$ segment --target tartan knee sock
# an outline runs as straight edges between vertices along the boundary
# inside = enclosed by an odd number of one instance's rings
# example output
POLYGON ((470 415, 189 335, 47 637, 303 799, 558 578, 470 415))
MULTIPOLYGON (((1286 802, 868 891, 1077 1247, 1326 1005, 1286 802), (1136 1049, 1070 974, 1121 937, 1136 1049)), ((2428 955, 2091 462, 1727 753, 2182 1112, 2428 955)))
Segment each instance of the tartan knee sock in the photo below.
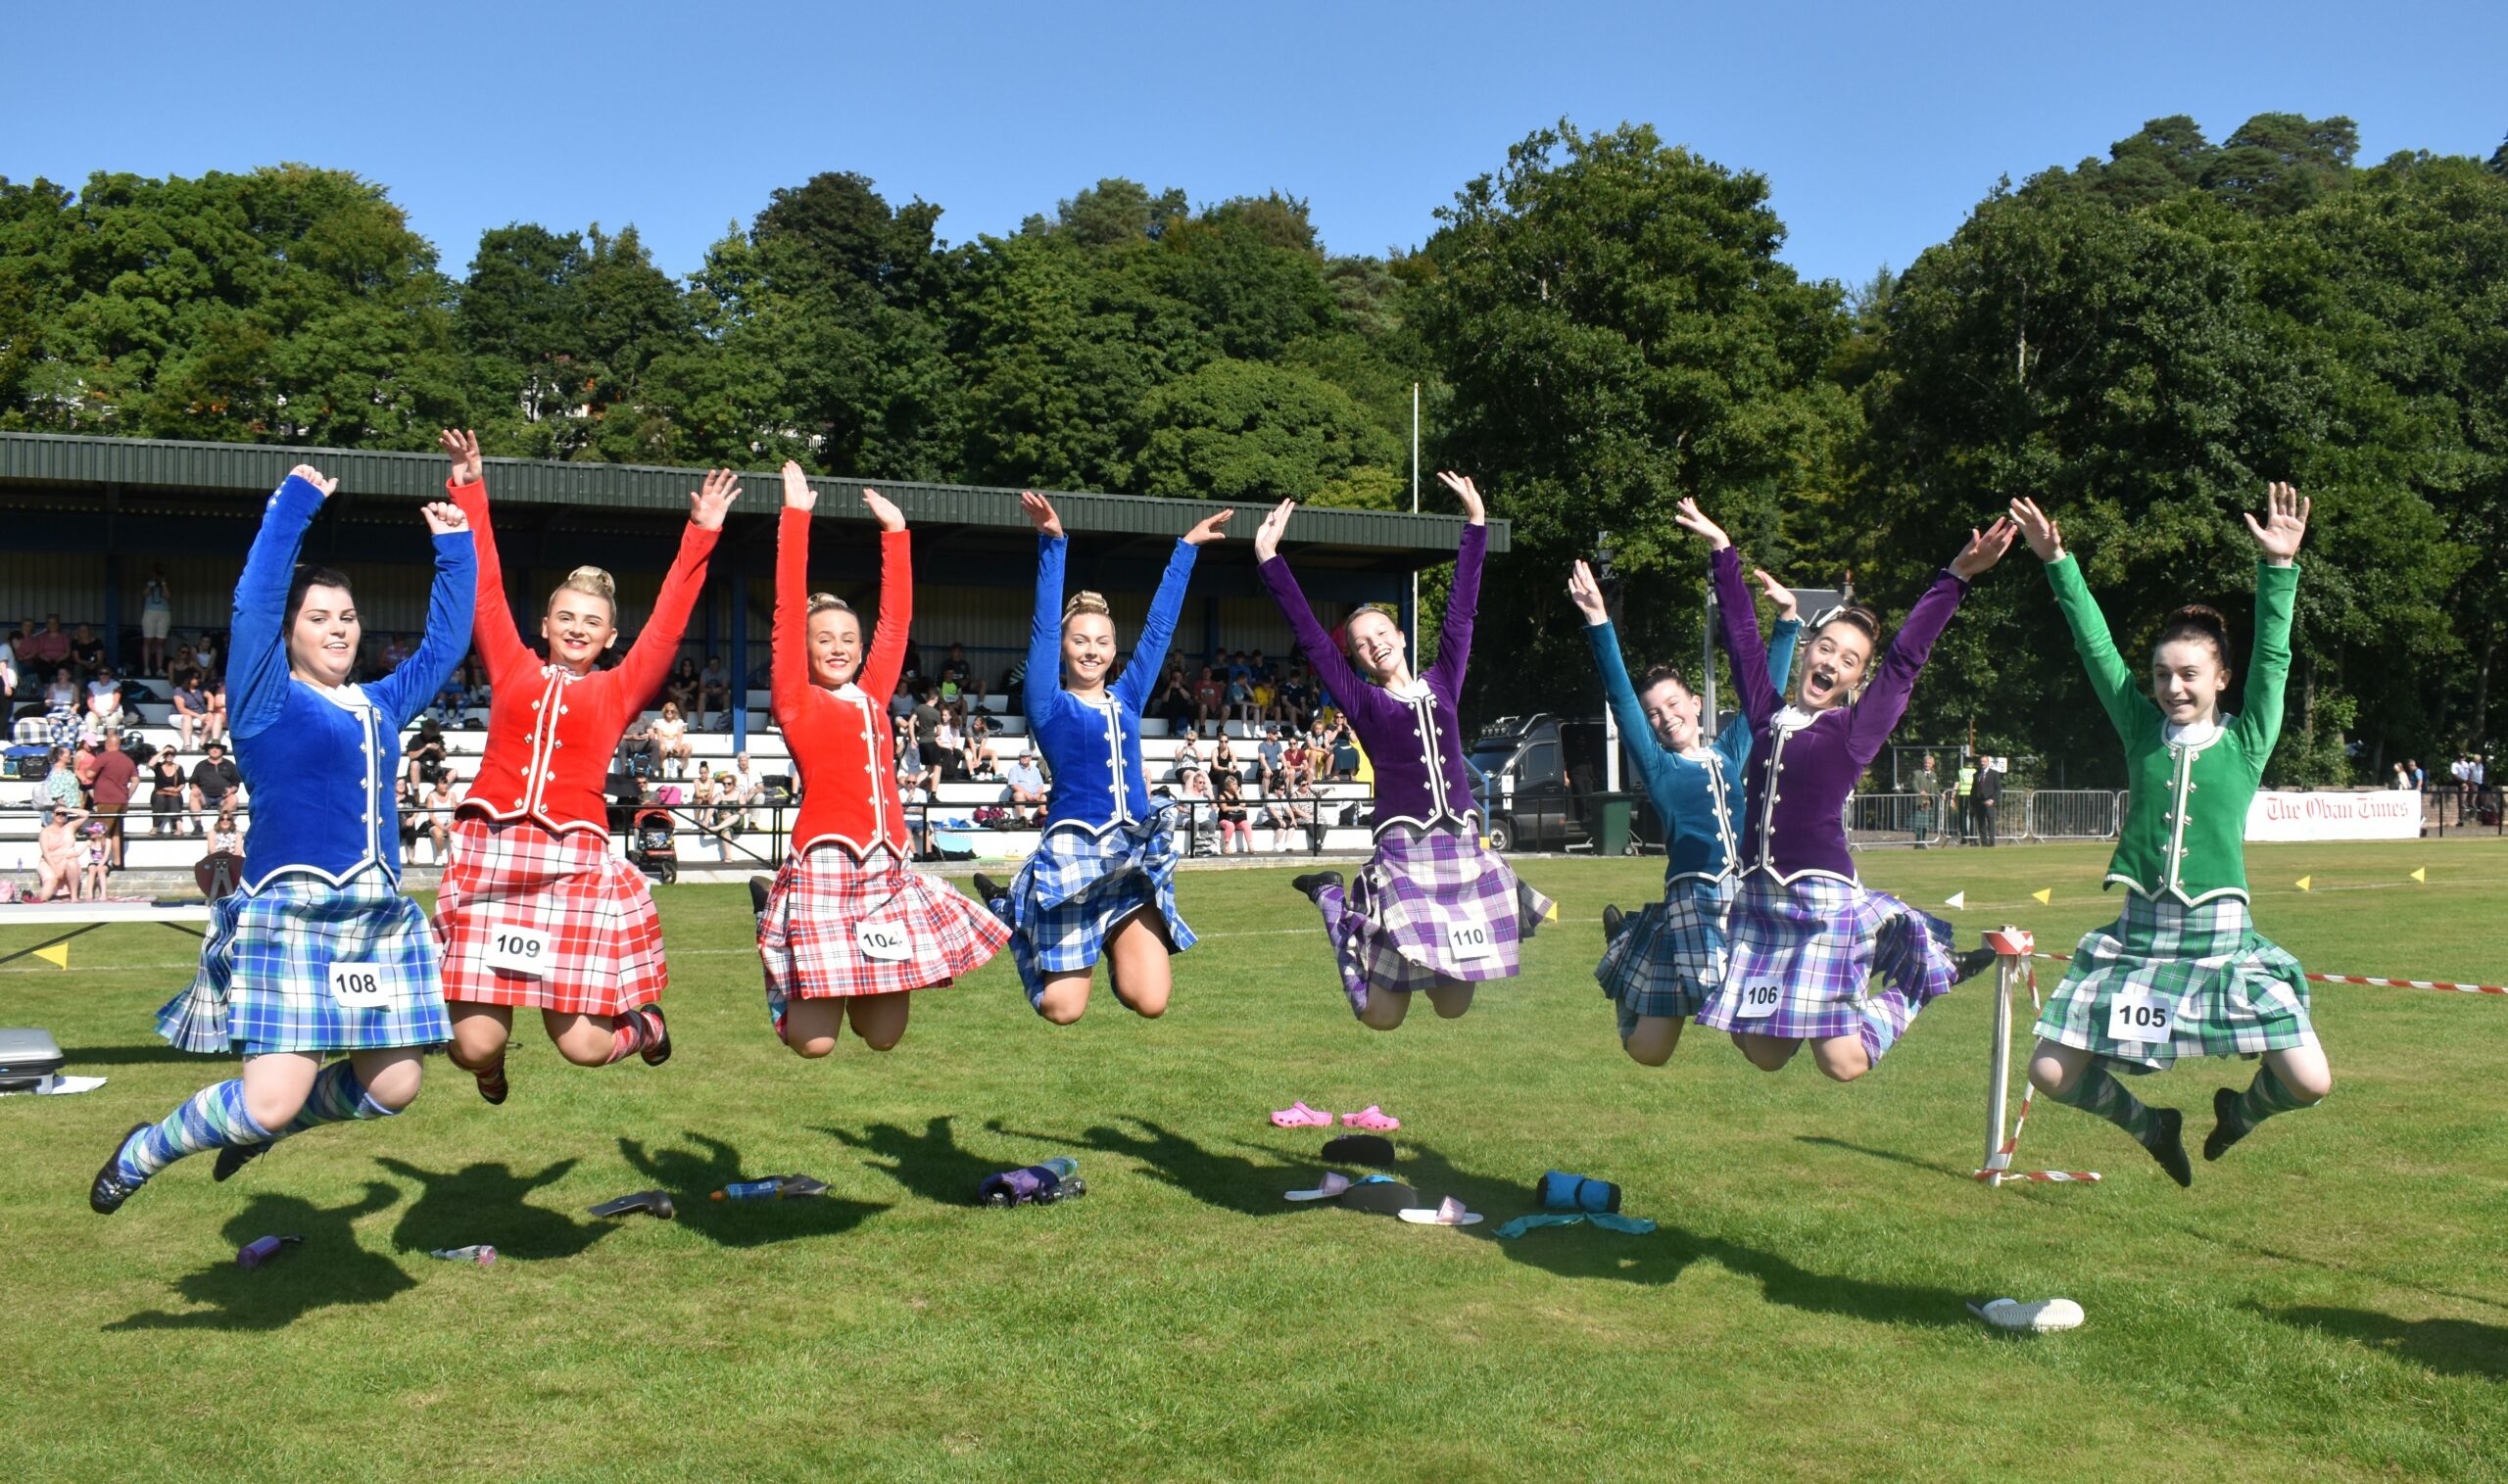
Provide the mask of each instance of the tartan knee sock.
POLYGON ((326 1065, 317 1075, 298 1115, 272 1136, 285 1137, 329 1123, 370 1120, 394 1116, 398 1111, 374 1101, 357 1075, 351 1062, 344 1059, 326 1065))
POLYGON ((1921 1006, 1911 1003, 1907 995, 1894 986, 1869 993, 1858 1005, 1859 1021, 1857 1033, 1865 1051, 1868 1065, 1877 1065, 1911 1023, 1921 1006))
POLYGON ((603 1065, 610 1064, 641 1051, 657 1040, 659 1035, 657 1024, 642 1007, 621 1013, 615 1019, 612 1047, 603 1065))
POLYGON ((141 1182, 181 1157, 215 1148, 261 1143, 273 1137, 246 1112, 242 1079, 234 1077, 204 1089, 177 1107, 162 1123, 136 1131, 117 1155, 122 1177, 132 1183, 141 1182))
POLYGON ((2068 1091, 2050 1091, 2050 1098, 2103 1118, 2119 1126, 2145 1143, 2158 1130, 2158 1123, 2152 1111, 2135 1097, 2106 1068, 2093 1063, 2068 1091))
POLYGON ((2314 1106, 2314 1102, 2302 1098, 2276 1075, 2270 1065, 2262 1065, 2248 1088, 2231 1104, 2243 1132, 2276 1114, 2314 1106))

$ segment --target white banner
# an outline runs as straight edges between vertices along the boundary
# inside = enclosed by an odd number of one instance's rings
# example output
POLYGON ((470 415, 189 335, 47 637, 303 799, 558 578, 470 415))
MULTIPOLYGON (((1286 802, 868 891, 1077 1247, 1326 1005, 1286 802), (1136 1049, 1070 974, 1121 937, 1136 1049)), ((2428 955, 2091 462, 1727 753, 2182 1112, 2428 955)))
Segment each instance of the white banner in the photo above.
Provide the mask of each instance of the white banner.
POLYGON ((2416 790, 2379 790, 2375 791, 2259 791, 2252 800, 2245 828, 2245 839, 2268 841, 2418 839, 2423 822, 2423 794, 2416 790))

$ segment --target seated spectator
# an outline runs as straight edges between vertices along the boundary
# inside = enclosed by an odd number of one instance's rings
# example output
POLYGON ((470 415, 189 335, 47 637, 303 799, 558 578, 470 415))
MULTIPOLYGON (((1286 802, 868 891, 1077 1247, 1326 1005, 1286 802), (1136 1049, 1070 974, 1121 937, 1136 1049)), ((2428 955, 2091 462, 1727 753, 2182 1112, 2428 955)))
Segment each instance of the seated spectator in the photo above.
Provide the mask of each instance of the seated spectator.
POLYGON ((37 847, 38 884, 31 901, 46 902, 76 891, 83 872, 85 850, 76 830, 88 818, 83 810, 55 803, 38 833, 37 847))
POLYGON ((934 729, 933 740, 936 744, 932 761, 944 781, 954 782, 963 780, 966 775, 966 749, 965 739, 957 724, 957 707, 955 702, 943 702, 940 709, 940 719, 934 729))
POLYGON ((91 738, 120 735, 129 724, 129 719, 123 707, 119 684, 97 691, 92 684, 86 701, 86 713, 81 720, 82 734, 91 738))
POLYGON ((992 728, 982 712, 967 718, 964 747, 964 776, 976 782, 997 782, 999 778, 997 755, 991 738, 992 728))
POLYGON ((710 713, 718 713, 713 731, 729 731, 731 726, 730 708, 732 703, 729 679, 724 662, 718 654, 708 657, 699 679, 697 724, 700 730, 705 729, 705 718, 710 713))
POLYGON ((754 771, 749 754, 745 748, 735 754, 733 771, 725 777, 726 800, 737 807, 739 824, 744 830, 756 827, 750 811, 764 805, 766 790, 762 776, 754 771))
POLYGON ((1285 788, 1284 748, 1279 728, 1276 726, 1266 726, 1263 735, 1263 741, 1257 750, 1260 780, 1264 792, 1268 794, 1282 791, 1285 788))
POLYGON ((659 755, 666 767, 684 776, 693 757, 693 745, 687 739, 689 727, 676 701, 665 700, 658 717, 651 722, 649 726, 659 755))
POLYGON ((204 691, 207 703, 206 721, 201 734, 203 744, 215 742, 223 742, 227 735, 227 711, 225 683, 213 673, 205 684, 204 691))
POLYGON ((83 694, 66 664, 55 668, 54 677, 44 693, 45 706, 50 713, 74 717, 83 709, 83 694))
MULTIPOLYGON (((936 773, 924 764, 919 747, 909 742, 898 749, 896 766, 901 805, 905 811, 915 858, 922 859, 930 855, 929 806, 932 798, 931 789, 938 783, 936 773)), ((903 725, 910 728, 913 720, 909 717, 903 725)))
POLYGON ((619 753, 622 773, 633 779, 642 780, 657 775, 661 765, 660 743, 648 713, 638 713, 622 736, 619 753))
POLYGON ((1224 734, 1216 741, 1211 754, 1209 766, 1214 775, 1224 774, 1234 776, 1240 773, 1239 762, 1229 738, 1224 734))
POLYGON ((104 646, 101 639, 94 635, 89 625, 83 623, 78 625, 70 643, 70 658, 79 674, 92 675, 104 665, 104 646))
POLYGON ((433 859, 440 864, 448 859, 455 815, 460 797, 455 792, 452 777, 448 773, 435 780, 421 806, 425 817, 425 829, 432 847, 433 859))
POLYGON ((1172 662, 1147 711, 1166 721, 1170 735, 1180 735, 1193 724, 1196 708, 1193 689, 1186 679, 1182 664, 1172 662))
POLYGON ((108 895, 108 881, 111 868, 111 846, 104 822, 91 818, 78 829, 83 850, 83 861, 77 897, 87 901, 104 901, 108 895))
POLYGON ((206 678, 214 685, 222 689, 222 673, 218 665, 218 650, 217 635, 205 630, 197 642, 195 648, 196 659, 206 678))
POLYGON ((1227 687, 1210 666, 1204 666, 1193 688, 1196 711, 1195 724, 1197 729, 1212 727, 1214 723, 1224 723, 1227 715, 1227 687))
POLYGON ((18 694, 22 677, 19 664, 19 646, 24 636, 13 634, 0 639, 0 696, 14 697, 18 694))
POLYGON ((1311 782, 1302 777, 1295 778, 1287 793, 1267 800, 1265 806, 1266 822, 1272 833, 1275 850, 1284 852, 1293 848, 1307 833, 1314 816, 1314 791, 1311 782))
POLYGON ((397 633, 387 635, 380 648, 377 667, 374 673, 378 678, 392 673, 409 658, 411 651, 404 637, 397 633))
POLYGON ((1199 768, 1202 760, 1194 738, 1188 734, 1178 745, 1173 755, 1171 768, 1168 777, 1172 780, 1182 780, 1191 772, 1199 768))
POLYGON ((183 831, 182 813, 188 780, 175 749, 168 746, 157 751, 149 767, 151 829, 151 836, 179 835, 183 831))
POLYGON ((1024 704, 1024 686, 1026 670, 1026 660, 1023 654, 1006 668, 1003 675, 1000 691, 1005 699, 1007 709, 1012 712, 1018 712, 1024 704))
POLYGON ((1349 781, 1356 778, 1360 765, 1360 750, 1353 731, 1345 723, 1335 729, 1331 736, 1331 777, 1337 781, 1349 781))
POLYGON ((940 671, 939 682, 941 697, 948 700, 963 700, 971 697, 980 703, 986 694, 985 685, 967 657, 962 644, 953 642, 940 671))
POLYGON ((1227 684, 1224 721, 1242 721, 1250 726, 1259 721, 1252 699, 1252 690, 1250 680, 1240 677, 1232 677, 1227 684))
POLYGON ((1275 694, 1274 718, 1291 731, 1303 728, 1314 703, 1311 684, 1302 666, 1293 668, 1283 680, 1275 694))
POLYGON ((200 673, 203 669, 193 646, 187 642, 178 645, 169 672, 177 677, 187 670, 200 673))
POLYGON ((682 716, 697 708, 700 683, 696 663, 692 657, 682 654, 663 686, 663 697, 666 703, 678 707, 682 716))
POLYGON ((416 780, 406 775, 397 786, 395 801, 401 847, 405 862, 416 861, 415 847, 424 825, 422 798, 416 780))
POLYGON ((239 823, 235 795, 230 793, 219 807, 208 834, 208 854, 228 854, 241 858, 244 848, 243 830, 239 823))
POLYGON ((179 746, 187 751, 196 748, 203 739, 207 721, 207 701, 197 671, 179 671, 172 694, 172 720, 177 733, 179 746))
MULTIPOLYGON (((223 742, 213 741, 205 743, 205 757, 191 771, 191 806, 195 816, 213 815, 230 806, 241 788, 240 774, 231 760, 225 757, 223 742)), ((194 818, 193 833, 200 833, 200 821, 194 818)))
POLYGON ((1239 842, 1239 853, 1251 854, 1253 850, 1252 832, 1239 779, 1232 773, 1223 772, 1215 777, 1214 809, 1220 836, 1219 853, 1227 855, 1231 838, 1239 842))
POLYGON ((1041 822, 1047 795, 1046 783, 1033 755, 1023 754, 1012 760, 1003 777, 1008 788, 1010 808, 1023 824, 1034 825, 1041 822))
POLYGON ((407 781, 413 786, 431 782, 448 774, 449 749, 440 725, 432 716, 421 721, 417 735, 410 742, 405 752, 407 781))
POLYGON ((71 638, 62 628, 59 615, 53 612, 39 629, 30 626, 29 636, 20 652, 24 659, 46 669, 67 664, 72 661, 71 638))

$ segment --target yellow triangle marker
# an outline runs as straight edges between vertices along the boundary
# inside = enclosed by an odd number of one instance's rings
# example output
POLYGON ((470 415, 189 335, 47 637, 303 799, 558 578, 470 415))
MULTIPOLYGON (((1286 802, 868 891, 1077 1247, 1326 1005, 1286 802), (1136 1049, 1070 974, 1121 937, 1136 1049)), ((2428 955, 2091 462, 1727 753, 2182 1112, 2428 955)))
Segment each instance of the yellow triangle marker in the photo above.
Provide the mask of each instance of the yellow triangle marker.
POLYGON ((2415 869, 2410 875, 2410 879, 2418 883, 2426 884, 2426 867, 2415 869))
POLYGON ((2302 891, 2312 891, 2312 875, 2299 878, 2294 885, 2302 891))
POLYGON ((64 943, 56 945, 34 949, 32 955, 52 963, 66 971, 69 967, 69 945, 64 943))
POLYGON ((1964 889, 1946 899, 1944 904, 1955 910, 1965 910, 1966 905, 1964 889))
POLYGON ((2030 894, 2034 899, 2043 905, 2051 905, 2052 888, 2044 888, 2030 894))

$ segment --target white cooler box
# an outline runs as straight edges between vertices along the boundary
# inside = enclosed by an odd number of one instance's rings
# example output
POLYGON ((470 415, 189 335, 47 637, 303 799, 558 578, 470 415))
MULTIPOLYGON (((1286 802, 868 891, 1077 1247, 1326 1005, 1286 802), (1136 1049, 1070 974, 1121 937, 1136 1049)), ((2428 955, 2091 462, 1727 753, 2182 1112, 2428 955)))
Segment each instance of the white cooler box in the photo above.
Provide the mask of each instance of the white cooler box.
POLYGON ((0 1091, 24 1091, 34 1089, 62 1072, 66 1057, 49 1032, 39 1029, 0 1029, 0 1091))

